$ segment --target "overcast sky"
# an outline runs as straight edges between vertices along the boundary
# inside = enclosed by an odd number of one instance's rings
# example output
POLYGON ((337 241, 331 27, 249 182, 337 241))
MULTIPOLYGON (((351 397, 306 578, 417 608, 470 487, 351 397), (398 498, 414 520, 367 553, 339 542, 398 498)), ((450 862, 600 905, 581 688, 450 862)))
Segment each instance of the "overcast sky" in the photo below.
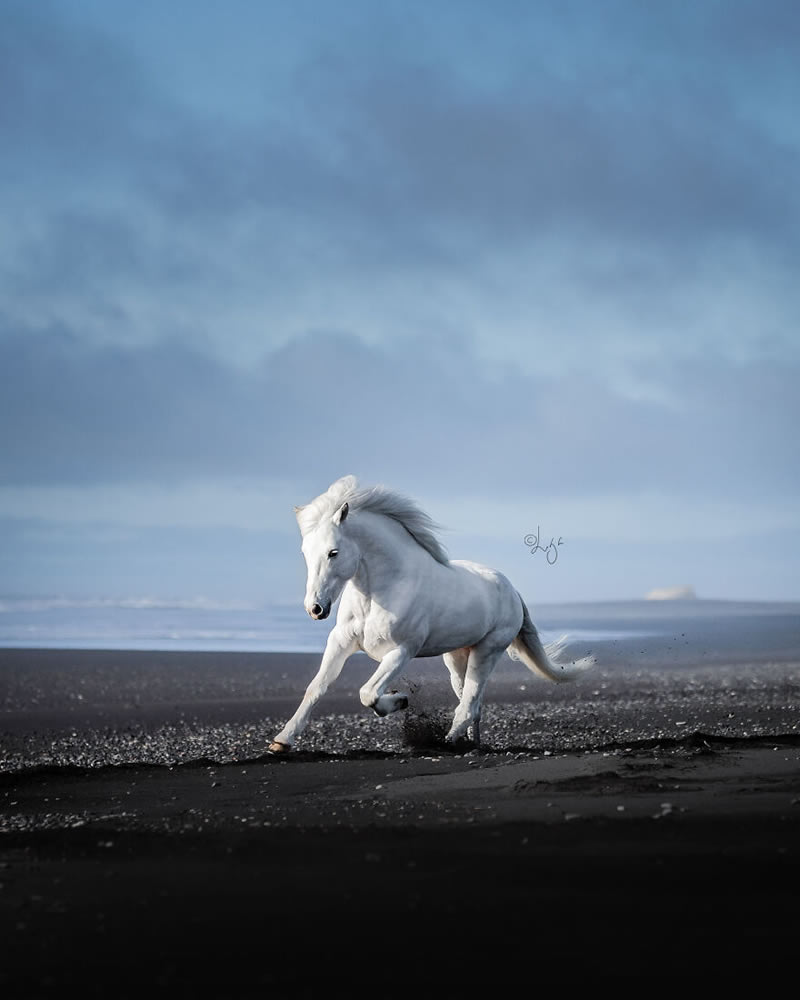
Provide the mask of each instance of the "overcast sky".
POLYGON ((653 588, 686 584, 710 598, 800 599, 800 280, 800 3, 774 0, 448 2, 195 0, 0 0, 0 594, 302 602, 304 571, 293 511, 344 473, 395 487, 418 499, 442 525, 449 553, 502 568, 532 602, 644 597, 653 588), (535 530, 564 541, 554 566, 522 543, 535 530))

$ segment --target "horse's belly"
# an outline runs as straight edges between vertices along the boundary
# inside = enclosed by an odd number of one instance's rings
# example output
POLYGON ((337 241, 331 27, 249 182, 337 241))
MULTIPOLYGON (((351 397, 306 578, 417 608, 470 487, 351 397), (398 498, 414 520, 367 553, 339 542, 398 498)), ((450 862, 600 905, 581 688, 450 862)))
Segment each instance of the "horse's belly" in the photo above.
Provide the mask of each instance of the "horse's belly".
POLYGON ((461 645, 455 645, 439 643, 426 643, 423 647, 416 655, 421 658, 442 656, 447 653, 453 652, 457 649, 468 647, 473 643, 465 643, 461 645))
POLYGON ((429 637, 416 655, 420 657, 426 657, 439 656, 457 649, 473 647, 486 635, 486 630, 464 630, 466 631, 446 635, 433 635, 429 637))
POLYGON ((476 644, 486 633, 486 626, 473 622, 466 626, 443 628, 440 622, 434 629, 415 629, 408 632, 395 626, 394 628, 367 626, 364 630, 360 641, 361 649, 373 659, 379 661, 389 653, 400 646, 406 646, 416 651, 413 655, 419 657, 438 656, 455 649, 476 644))

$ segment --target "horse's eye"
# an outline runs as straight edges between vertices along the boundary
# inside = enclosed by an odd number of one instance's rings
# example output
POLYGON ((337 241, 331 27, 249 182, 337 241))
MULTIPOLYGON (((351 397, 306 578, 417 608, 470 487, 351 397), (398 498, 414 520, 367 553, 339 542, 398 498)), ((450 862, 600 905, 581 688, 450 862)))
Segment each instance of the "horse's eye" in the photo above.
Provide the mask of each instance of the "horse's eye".
POLYGON ((338 554, 338 549, 333 549, 329 551, 328 556, 330 558, 335 558, 338 554))

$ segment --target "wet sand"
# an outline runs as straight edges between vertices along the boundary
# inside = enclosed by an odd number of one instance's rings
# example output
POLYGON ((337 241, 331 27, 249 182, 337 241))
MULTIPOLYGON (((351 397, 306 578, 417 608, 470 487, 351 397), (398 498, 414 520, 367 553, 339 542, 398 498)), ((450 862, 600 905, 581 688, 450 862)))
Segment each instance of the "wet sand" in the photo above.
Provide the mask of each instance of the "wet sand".
POLYGON ((573 685, 550 685, 507 660, 486 691, 482 750, 444 748, 439 738, 454 703, 438 661, 414 661, 406 676, 412 695, 410 711, 379 720, 360 707, 356 690, 371 666, 355 656, 318 710, 299 748, 286 759, 265 754, 268 740, 292 712, 319 659, 316 655, 0 650, 2 772, 0 776, 0 903, 4 948, 0 986, 6 997, 55 996, 69 987, 89 996, 262 997, 277 987, 294 995, 415 995, 426 990, 580 988, 616 982, 642 991, 703 986, 776 988, 797 978, 800 874, 800 665, 789 655, 711 664, 649 646, 647 656, 624 646, 573 685))

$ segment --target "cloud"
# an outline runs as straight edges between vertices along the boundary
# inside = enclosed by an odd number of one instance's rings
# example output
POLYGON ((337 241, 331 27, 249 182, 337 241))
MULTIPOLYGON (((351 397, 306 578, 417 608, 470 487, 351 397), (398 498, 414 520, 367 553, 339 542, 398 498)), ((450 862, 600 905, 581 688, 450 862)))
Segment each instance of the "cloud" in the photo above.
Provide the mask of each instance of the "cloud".
POLYGON ((2 83, 0 90, 0 120, 6 141, 2 168, 4 176, 20 187, 48 195, 54 183, 67 177, 84 190, 94 177, 108 178, 109 170, 118 171, 127 163, 127 174, 135 173, 137 157, 142 155, 170 118, 169 104, 148 77, 138 57, 92 25, 72 23, 56 3, 31 4, 12 2, 5 6, 0 48, 2 83))
POLYGON ((797 366, 765 362, 743 366, 717 359, 704 365, 671 364, 650 375, 663 399, 629 398, 591 376, 535 377, 484 364, 454 339, 415 344, 413 351, 367 345, 351 335, 319 332, 296 338, 249 371, 230 366, 177 342, 130 349, 87 345, 61 329, 33 334, 27 331, 0 339, 0 423, 3 429, 3 481, 6 486, 178 482, 201 478, 272 477, 314 488, 350 470, 374 478, 480 494, 487 488, 564 495, 625 490, 689 491, 708 496, 761 497, 767 489, 781 496, 798 492, 798 448, 794 431, 800 417, 796 391, 797 366))
POLYGON ((292 6, 235 3, 235 12, 142 2, 133 13, 67 1, 7 4, 0 44, 0 124, 6 141, 0 167, 0 207, 6 223, 0 246, 0 514, 56 518, 145 526, 174 524, 182 508, 199 535, 218 507, 222 524, 257 526, 261 491, 269 503, 303 502, 346 471, 430 498, 465 529, 491 504, 511 520, 535 508, 586 525, 591 503, 617 535, 642 543, 674 514, 670 530, 696 541, 716 518, 726 539, 749 523, 746 512, 779 533, 797 499, 798 252, 800 131, 796 116, 795 4, 778 2, 648 8, 617 0, 603 7, 541 3, 292 6))
POLYGON ((248 531, 231 526, 144 526, 102 522, 68 523, 44 522, 34 518, 0 518, 0 592, 4 597, 65 596, 106 600, 148 596, 150 600, 201 597, 216 601, 263 601, 267 592, 271 600, 287 600, 286 594, 303 594, 303 563, 296 540, 285 533, 248 531))
MULTIPOLYGON (((764 56, 769 27, 761 23, 748 50, 747 8, 734 5, 731 22, 715 13, 637 15, 635 5, 619 4, 614 30, 600 17, 572 25, 555 4, 534 13, 512 5, 513 20, 471 6, 462 20, 411 7, 407 19, 355 5, 348 18, 360 28, 344 37, 324 16, 315 29, 292 23, 281 75, 250 100, 249 116, 211 114, 183 99, 126 38, 47 8, 47 18, 20 4, 8 21, 2 115, 10 139, 5 207, 14 223, 0 256, 6 279, 6 313, 33 324, 68 323, 80 337, 126 341, 201 337, 221 354, 250 361, 318 325, 350 330, 375 342, 469 327, 488 356, 511 358, 536 347, 563 370, 588 357, 609 369, 649 344, 649 352, 683 356, 697 343, 730 354, 797 353, 792 336, 800 306, 794 275, 800 209, 797 129, 786 126, 792 65, 780 57, 778 70, 764 56), (486 40, 486 65, 475 68, 472 48, 477 33, 486 40)), ((248 10, 242 24, 267 29, 268 21, 248 10)))

